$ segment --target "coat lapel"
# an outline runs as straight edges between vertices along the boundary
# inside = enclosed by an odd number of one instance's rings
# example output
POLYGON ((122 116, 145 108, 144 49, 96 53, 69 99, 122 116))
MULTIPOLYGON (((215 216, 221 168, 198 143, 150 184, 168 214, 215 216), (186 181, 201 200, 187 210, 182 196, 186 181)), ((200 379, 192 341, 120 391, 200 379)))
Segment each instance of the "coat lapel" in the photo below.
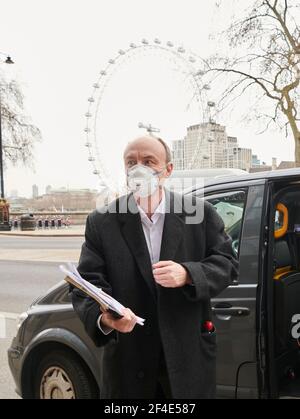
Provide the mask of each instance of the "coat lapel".
POLYGON ((154 298, 156 298, 156 289, 155 282, 153 277, 151 261, 146 241, 143 230, 140 215, 133 196, 132 194, 127 197, 128 207, 134 210, 134 212, 118 213, 121 224, 121 231, 126 242, 132 254, 135 259, 140 271, 148 286, 154 298))
MULTIPOLYGON (((124 198, 122 202, 120 202, 120 206, 123 206, 122 211, 118 214, 121 226, 121 232, 132 254, 136 261, 140 271, 148 286, 153 296, 156 298, 156 288, 155 281, 153 277, 151 261, 143 229, 139 212, 133 196, 132 194, 124 198), (134 211, 126 211, 126 208, 129 208, 134 211), (126 204, 124 208, 124 203, 126 204)), ((173 260, 180 243, 183 239, 184 221, 182 212, 176 213, 175 212, 175 195, 166 190, 166 210, 164 228, 163 232, 160 256, 160 261, 173 260)), ((180 199, 178 195, 176 199, 180 199)))

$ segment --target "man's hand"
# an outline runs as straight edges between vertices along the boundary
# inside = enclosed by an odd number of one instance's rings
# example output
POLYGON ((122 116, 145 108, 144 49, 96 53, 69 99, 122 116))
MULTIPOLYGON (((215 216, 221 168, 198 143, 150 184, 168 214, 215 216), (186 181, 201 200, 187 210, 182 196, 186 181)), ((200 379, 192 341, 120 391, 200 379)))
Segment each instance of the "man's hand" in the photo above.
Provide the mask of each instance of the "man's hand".
POLYGON ((188 284, 193 284, 186 269, 181 265, 172 261, 163 261, 153 265, 153 273, 156 283, 166 288, 178 288, 183 287, 188 284))
POLYGON ((109 313, 104 313, 101 318, 101 325, 103 325, 108 328, 113 329, 119 332, 124 333, 131 333, 136 325, 137 321, 135 314, 129 309, 125 309, 123 312, 124 317, 120 319, 116 319, 109 313))

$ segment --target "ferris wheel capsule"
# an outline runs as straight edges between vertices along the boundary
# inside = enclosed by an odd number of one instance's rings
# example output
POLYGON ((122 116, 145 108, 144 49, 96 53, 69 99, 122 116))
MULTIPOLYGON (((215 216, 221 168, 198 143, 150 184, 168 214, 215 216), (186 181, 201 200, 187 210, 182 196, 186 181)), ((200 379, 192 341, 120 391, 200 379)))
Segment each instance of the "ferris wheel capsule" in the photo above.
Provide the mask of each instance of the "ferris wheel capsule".
POLYGON ((88 111, 85 115, 86 118, 91 118, 92 116, 93 115, 89 112, 88 111))
POLYGON ((114 59, 110 59, 109 62, 109 64, 115 64, 115 60, 114 59))
POLYGON ((162 44, 161 43, 160 39, 156 38, 155 37, 154 43, 158 45, 162 44))
POLYGON ((106 76, 107 74, 108 73, 104 70, 103 70, 99 73, 103 76, 106 76))
POLYGON ((196 61, 196 59, 195 58, 191 56, 189 59, 189 60, 191 63, 195 63, 196 61))
POLYGON ((94 103, 95 101, 96 100, 92 97, 91 97, 87 100, 91 103, 94 103))
POLYGON ((149 41, 145 39, 143 39, 142 42, 144 45, 149 45, 149 41))
POLYGON ((88 158, 88 161, 93 162, 95 161, 95 158, 91 156, 88 158))
POLYGON ((137 45, 133 43, 132 44, 131 42, 130 47, 134 49, 137 48, 137 45))
POLYGON ((98 83, 94 83, 93 86, 93 88, 97 89, 101 87, 100 86, 98 83))
POLYGON ((86 142, 85 145, 85 147, 90 148, 92 147, 92 144, 90 142, 86 142))
POLYGON ((174 46, 174 45, 170 40, 168 43, 167 41, 167 46, 171 48, 175 47, 174 46))
POLYGON ((95 175, 100 175, 100 172, 98 170, 94 170, 93 173, 95 175))
POLYGON ((118 51, 119 55, 124 55, 127 53, 123 50, 121 49, 118 51))
POLYGON ((84 129, 84 132, 89 133, 91 132, 91 129, 87 127, 84 129))
POLYGON ((183 54, 187 51, 182 47, 179 47, 178 50, 178 52, 183 54))

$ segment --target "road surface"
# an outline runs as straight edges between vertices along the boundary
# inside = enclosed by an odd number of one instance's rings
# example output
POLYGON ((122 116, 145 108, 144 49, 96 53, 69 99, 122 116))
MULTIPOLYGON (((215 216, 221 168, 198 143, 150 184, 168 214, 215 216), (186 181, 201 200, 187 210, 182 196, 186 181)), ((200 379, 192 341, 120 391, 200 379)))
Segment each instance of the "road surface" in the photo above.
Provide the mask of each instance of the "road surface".
POLYGON ((5 339, 0 338, 0 399, 10 399, 17 398, 13 381, 7 363, 7 350, 15 333, 16 327, 16 319, 17 315, 25 311, 32 302, 58 282, 62 280, 62 275, 58 268, 58 263, 70 260, 78 261, 78 257, 82 243, 85 238, 40 238, 6 237, 2 236, 0 239, 0 313, 7 313, 12 317, 7 322, 7 335, 5 339), (51 262, 54 258, 56 262, 51 262))

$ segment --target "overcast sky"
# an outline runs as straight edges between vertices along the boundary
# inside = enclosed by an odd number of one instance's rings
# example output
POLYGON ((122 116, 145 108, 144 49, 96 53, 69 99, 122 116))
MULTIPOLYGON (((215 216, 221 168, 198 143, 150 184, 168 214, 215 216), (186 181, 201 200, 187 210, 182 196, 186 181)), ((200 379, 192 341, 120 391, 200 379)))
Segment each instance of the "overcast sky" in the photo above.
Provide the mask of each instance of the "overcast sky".
MULTIPOLYGON (((101 70, 106 66, 108 60, 116 56, 119 49, 126 49, 131 42, 140 43, 143 38, 154 40, 157 36, 164 42, 171 40, 178 46, 182 45, 200 56, 206 57, 213 52, 215 42, 209 40, 210 31, 218 29, 229 21, 236 9, 231 8, 229 0, 226 13, 217 14, 212 1, 188 0, 108 0, 42 0, 0 0, 1 21, 0 30, 0 51, 10 53, 16 63, 15 69, 26 96, 26 111, 42 132, 43 140, 35 149, 35 172, 24 168, 9 168, 6 172, 6 188, 9 192, 16 188, 21 196, 30 196, 32 185, 37 184, 42 194, 48 184, 54 187, 67 186, 74 188, 99 188, 98 178, 93 174, 84 143, 85 114, 88 107, 88 98, 101 70)), ((122 150, 127 142, 142 132, 137 127, 139 122, 150 122, 161 129, 161 136, 170 142, 183 136, 187 125, 201 121, 195 106, 187 109, 191 91, 177 65, 169 61, 167 56, 145 52, 128 61, 115 73, 107 87, 101 103, 101 112, 98 116, 99 140, 107 170, 116 180, 122 173, 122 150)), ((256 136, 257 126, 243 126, 236 115, 224 122, 221 115, 218 122, 226 124, 229 135, 238 136, 241 146, 253 148, 253 152, 269 163, 272 157, 278 157, 279 161, 293 159, 293 142, 284 138, 282 132, 256 136)), ((247 6, 248 0, 238 2, 247 6)), ((247 107, 247 97, 243 104, 247 107)))

